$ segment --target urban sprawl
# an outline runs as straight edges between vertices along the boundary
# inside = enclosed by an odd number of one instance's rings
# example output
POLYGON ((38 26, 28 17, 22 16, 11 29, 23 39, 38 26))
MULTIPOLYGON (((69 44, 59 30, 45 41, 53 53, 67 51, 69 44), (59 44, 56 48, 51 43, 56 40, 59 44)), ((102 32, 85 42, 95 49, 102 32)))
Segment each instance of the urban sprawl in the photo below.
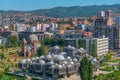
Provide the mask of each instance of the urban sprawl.
POLYGON ((111 10, 103 10, 105 11, 100 11, 96 13, 96 15, 88 17, 78 17, 60 18, 56 18, 44 16, 37 15, 29 13, 16 13, 0 14, 0 71, 4 74, 1 78, 1 73, 0 74, 0 80, 55 80, 119 80, 120 78, 120 50, 119 52, 120 46, 120 16, 114 16, 114 12, 111 10), (6 75, 12 75, 13 77, 18 76, 18 78, 9 79, 10 77, 6 75), (7 76, 9 78, 3 79, 2 79, 3 76, 7 76), (109 75, 113 75, 110 78, 109 75))

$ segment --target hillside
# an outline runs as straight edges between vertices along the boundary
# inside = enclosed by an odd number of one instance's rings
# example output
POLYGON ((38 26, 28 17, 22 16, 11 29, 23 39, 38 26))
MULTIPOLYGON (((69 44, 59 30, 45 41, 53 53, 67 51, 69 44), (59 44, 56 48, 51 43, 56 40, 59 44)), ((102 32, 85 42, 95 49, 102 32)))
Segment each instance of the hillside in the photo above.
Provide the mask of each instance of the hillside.
POLYGON ((100 5, 86 6, 79 6, 65 7, 57 7, 50 9, 42 9, 30 11, 13 11, 15 10, 7 11, 2 11, 4 10, 0 11, 0 13, 17 13, 19 12, 24 13, 28 13, 37 14, 53 17, 74 17, 85 16, 89 16, 96 15, 97 12, 101 10, 105 10, 109 9, 113 10, 114 13, 120 13, 120 4, 116 4, 112 5, 100 5))

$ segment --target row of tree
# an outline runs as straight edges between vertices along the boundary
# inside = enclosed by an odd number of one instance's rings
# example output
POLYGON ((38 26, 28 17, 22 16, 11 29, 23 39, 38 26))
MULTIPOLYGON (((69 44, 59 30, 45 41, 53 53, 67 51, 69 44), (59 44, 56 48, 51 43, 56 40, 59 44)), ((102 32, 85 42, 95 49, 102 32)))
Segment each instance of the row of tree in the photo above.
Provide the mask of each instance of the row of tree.
POLYGON ((40 42, 43 42, 41 43, 47 46, 56 46, 54 45, 64 46, 64 42, 66 42, 62 39, 52 39, 48 38, 46 39, 40 42))

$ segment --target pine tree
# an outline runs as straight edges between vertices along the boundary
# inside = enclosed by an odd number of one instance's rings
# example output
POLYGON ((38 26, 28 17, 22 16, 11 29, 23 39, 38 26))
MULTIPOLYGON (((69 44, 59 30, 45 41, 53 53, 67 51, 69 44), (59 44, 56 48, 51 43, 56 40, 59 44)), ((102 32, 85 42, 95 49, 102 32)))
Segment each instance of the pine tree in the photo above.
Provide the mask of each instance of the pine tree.
POLYGON ((84 48, 85 46, 84 45, 84 41, 81 39, 79 39, 78 43, 80 47, 84 48))
POLYGON ((93 43, 92 46, 92 55, 93 57, 97 57, 97 47, 95 43, 93 43))
POLYGON ((79 71, 81 78, 81 80, 92 80, 93 78, 93 69, 91 61, 90 60, 89 61, 87 57, 83 57, 83 58, 80 63, 80 71, 79 71))
POLYGON ((39 56, 44 55, 46 55, 46 48, 42 43, 41 48, 40 46, 37 52, 38 57, 39 56))

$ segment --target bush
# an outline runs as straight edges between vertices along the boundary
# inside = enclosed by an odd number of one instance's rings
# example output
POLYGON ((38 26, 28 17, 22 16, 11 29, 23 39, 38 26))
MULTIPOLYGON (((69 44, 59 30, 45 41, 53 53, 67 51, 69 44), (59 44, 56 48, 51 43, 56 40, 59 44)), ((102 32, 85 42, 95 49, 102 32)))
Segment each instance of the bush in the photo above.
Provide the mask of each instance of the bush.
POLYGON ((20 52, 21 51, 17 50, 16 53, 19 54, 20 52))
POLYGON ((0 49, 5 49, 5 45, 1 44, 0 45, 0 49))
POLYGON ((41 47, 38 48, 37 54, 38 56, 45 55, 46 55, 46 49, 45 45, 42 44, 41 47))
POLYGON ((104 58, 105 61, 107 61, 111 60, 111 55, 109 54, 107 54, 104 58))
POLYGON ((2 77, 3 73, 3 69, 0 69, 0 79, 2 77))
POLYGON ((1 53, 0 55, 0 59, 4 59, 5 57, 4 53, 1 53))
POLYGON ((8 62, 11 62, 10 59, 7 59, 8 62))
POLYGON ((18 68, 18 64, 15 64, 15 68, 18 68))

